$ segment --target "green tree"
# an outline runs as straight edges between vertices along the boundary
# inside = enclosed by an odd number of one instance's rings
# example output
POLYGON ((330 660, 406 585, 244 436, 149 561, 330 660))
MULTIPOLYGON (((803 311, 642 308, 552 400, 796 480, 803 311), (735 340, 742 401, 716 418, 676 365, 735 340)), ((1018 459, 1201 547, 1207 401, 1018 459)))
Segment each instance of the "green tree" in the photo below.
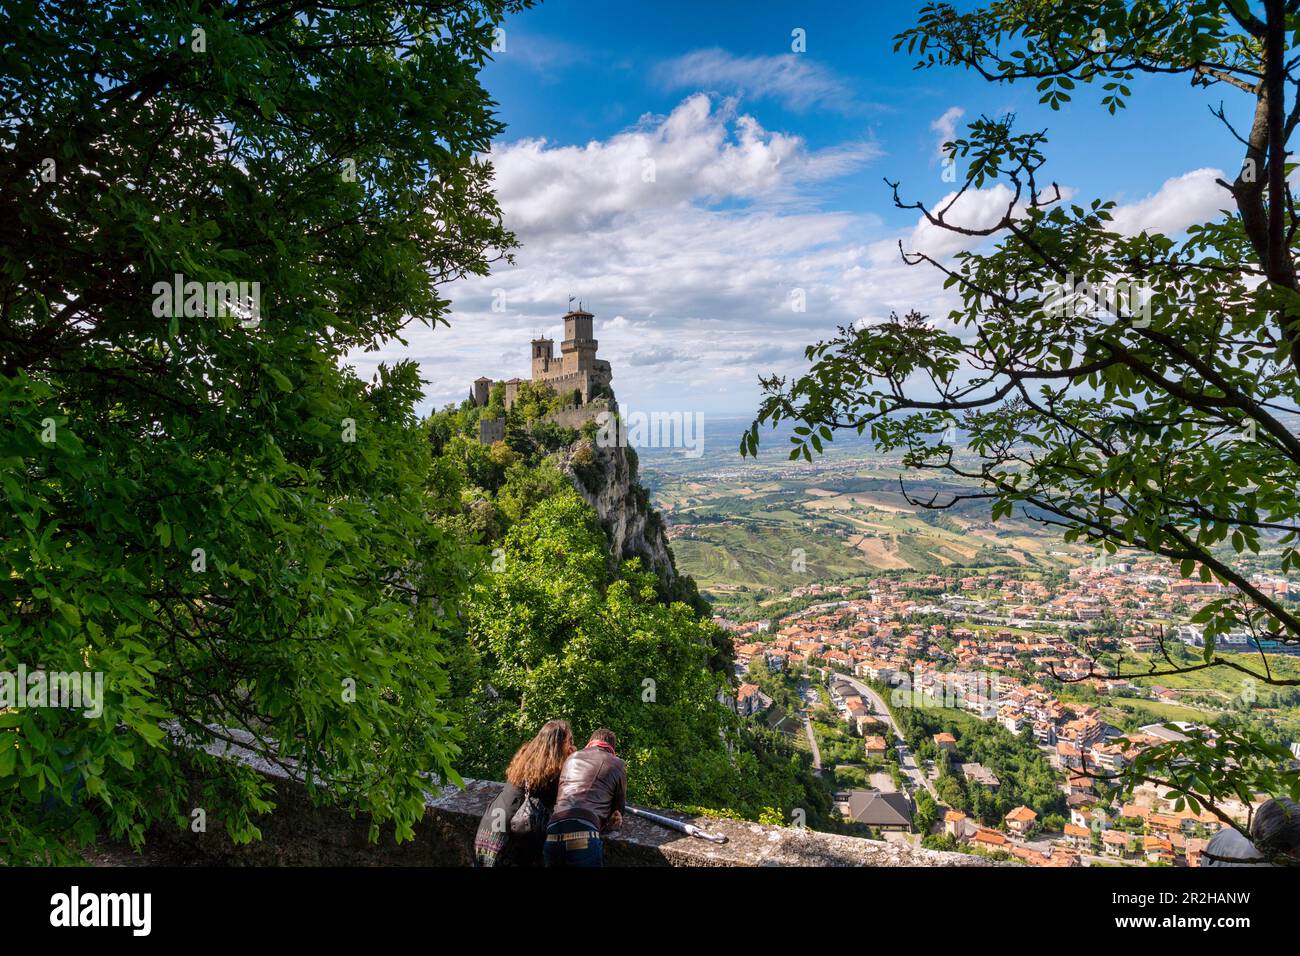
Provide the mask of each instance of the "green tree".
POLYGON ((923 788, 916 792, 916 810, 913 821, 917 832, 924 836, 928 834, 932 828, 939 819, 938 806, 928 792, 923 788))
POLYGON ((548 718, 569 718, 579 738, 604 725, 619 735, 621 755, 629 762, 629 797, 654 806, 715 807, 755 819, 767 808, 778 808, 787 823, 791 811, 802 808, 811 824, 829 814, 829 794, 808 784, 809 774, 788 745, 746 727, 718 698, 732 690, 725 674, 708 667, 716 626, 683 603, 663 604, 653 576, 632 560, 613 572, 608 561, 608 542, 595 514, 567 483, 531 508, 503 537, 501 565, 478 578, 467 612, 477 685, 469 689, 461 706, 471 715, 462 772, 499 778, 513 750, 548 718))
POLYGON ((511 407, 509 415, 522 423, 530 423, 561 407, 560 399, 549 385, 543 382, 524 381, 519 384, 514 402, 511 407))
POLYGON ((963 787, 956 776, 949 774, 941 774, 935 783, 936 793, 946 804, 956 809, 965 811, 970 809, 970 803, 963 787))
MULTIPOLYGON (((1236 211, 1171 238, 1151 230, 1125 236, 1113 229, 1110 201, 1064 202, 1044 172, 1046 133, 1016 131, 1013 117, 979 118, 945 148, 964 171, 955 196, 936 208, 906 199, 900 184, 892 183, 894 202, 934 226, 993 244, 943 261, 923 249, 903 252, 909 262, 938 269, 961 300, 948 319, 970 334, 944 332, 914 312, 810 346, 811 371, 795 380, 765 379, 766 398, 741 450, 756 453, 760 423, 797 422, 791 457, 812 457, 842 428, 864 433, 916 470, 945 472, 977 487, 949 497, 924 495, 915 503, 941 509, 972 500, 988 501, 995 521, 1017 511, 1107 553, 1126 547, 1168 558, 1183 577, 1223 583, 1229 590, 1195 616, 1207 635, 1202 661, 1184 664, 1167 654, 1149 669, 1156 676, 1210 667, 1231 668, 1273 686, 1297 683, 1272 671, 1266 659, 1219 653, 1215 638, 1233 628, 1292 645, 1300 640, 1297 610, 1256 587, 1240 560, 1266 546, 1278 549, 1281 570, 1300 568, 1295 516, 1300 513, 1300 439, 1287 422, 1300 408, 1300 293, 1295 264, 1297 213, 1286 184, 1288 144, 1300 118, 1294 43, 1300 27, 1298 5, 1280 0, 1113 1, 1063 0, 1058 2, 990 3, 962 13, 949 3, 927 3, 916 25, 895 39, 924 68, 956 65, 995 82, 1036 82, 1041 101, 1057 109, 1082 87, 1100 87, 1101 103, 1110 112, 1126 107, 1136 75, 1176 76, 1239 98, 1239 131, 1222 105, 1212 111, 1243 147, 1243 164, 1232 181, 1222 181, 1224 203, 1236 211), (976 228, 957 220, 955 198, 996 185, 1010 189, 997 222, 976 228), (952 428, 966 432, 965 452, 957 454, 952 428)), ((1227 767, 1209 748, 1196 753, 1157 748, 1139 774, 1176 788, 1200 786, 1211 803, 1257 788, 1300 798, 1300 773, 1268 774, 1269 752, 1227 767), (1177 761, 1196 755, 1205 774, 1177 773, 1177 761)))
POLYGON ((478 78, 501 18, 517 0, 426 3, 87 4, 18 1, 0 9, 0 98, 7 118, 0 131, 0 342, 0 483, 0 670, 94 671, 104 676, 103 714, 92 718, 45 707, 0 712, 0 856, 7 860, 67 859, 102 832, 138 844, 153 823, 187 824, 195 804, 237 841, 256 837, 255 814, 269 808, 269 789, 256 773, 194 748, 232 729, 269 760, 295 759, 323 784, 312 792, 394 821, 399 839, 422 810, 427 771, 452 777, 457 737, 449 722, 441 647, 453 627, 472 559, 426 513, 452 504, 433 497, 427 442, 411 411, 421 392, 416 367, 403 362, 366 382, 341 364, 347 354, 396 338, 408 322, 446 322, 439 283, 486 269, 514 243, 501 224, 484 155, 501 128, 478 78), (214 291, 175 303, 164 293, 176 276, 214 291), (247 296, 230 302, 221 284, 242 282, 247 296), (187 771, 203 782, 191 796, 187 771))

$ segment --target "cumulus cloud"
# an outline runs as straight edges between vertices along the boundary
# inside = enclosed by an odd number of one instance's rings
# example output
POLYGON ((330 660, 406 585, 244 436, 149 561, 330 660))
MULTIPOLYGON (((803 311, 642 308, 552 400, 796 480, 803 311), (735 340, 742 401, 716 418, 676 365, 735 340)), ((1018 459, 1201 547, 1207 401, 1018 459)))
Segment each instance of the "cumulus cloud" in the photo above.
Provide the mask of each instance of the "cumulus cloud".
MULTIPOLYGON (((492 155, 504 217, 523 243, 513 265, 499 264, 490 276, 466 278, 445 289, 453 304, 450 327, 408 329, 408 342, 354 357, 363 375, 377 362, 414 357, 429 382, 425 409, 462 399, 478 374, 504 378, 529 375, 528 340, 539 334, 560 339, 569 296, 580 298, 595 315, 601 356, 613 364, 615 389, 626 409, 748 414, 758 406, 758 374, 794 374, 805 367, 804 347, 843 326, 918 309, 946 328, 955 299, 936 269, 903 263, 898 245, 942 259, 982 241, 934 228, 920 219, 889 229, 874 215, 823 208, 814 189, 837 176, 862 174, 878 152, 863 142, 815 150, 799 137, 769 130, 731 101, 692 95, 665 116, 646 117, 629 130, 581 145, 554 145, 538 139, 497 144, 492 155), (644 159, 653 159, 654 178, 642 179, 644 159)), ((1208 208, 1213 171, 1200 170, 1167 182, 1156 194, 1120 210, 1126 220, 1147 225, 1191 221, 1208 208)), ((994 223, 1011 198, 1006 186, 996 185, 961 196, 950 215, 953 222, 983 227, 994 223)), ((925 198, 932 209, 942 206, 952 196, 925 198)))
POLYGON ((354 358, 363 373, 377 362, 407 356, 417 359, 430 385, 426 408, 461 399, 477 374, 503 378, 528 375, 527 341, 539 333, 559 339, 569 295, 579 298, 595 313, 601 356, 613 362, 619 400, 640 408, 718 408, 719 397, 736 412, 753 407, 758 374, 801 367, 805 344, 853 317, 841 303, 840 274, 857 266, 865 248, 850 245, 881 226, 875 216, 822 210, 809 191, 838 176, 860 172, 879 152, 866 141, 814 150, 800 137, 768 130, 733 101, 693 94, 665 116, 645 117, 633 127, 607 138, 572 147, 528 139, 495 146, 492 157, 505 222, 522 240, 514 266, 500 265, 488 277, 470 277, 447 288, 453 303, 450 328, 408 328, 409 346, 392 345, 354 358), (793 292, 797 289, 807 308, 795 312, 793 292))
POLYGON ((655 366, 692 361, 691 356, 685 355, 674 348, 666 347, 654 347, 647 349, 634 350, 627 360, 628 364, 632 366, 655 366))
MULTIPOLYGON (((982 189, 970 189, 958 196, 955 191, 947 194, 930 207, 934 215, 944 209, 944 221, 954 226, 975 230, 991 228, 1006 214, 1014 194, 1011 188, 1001 183, 982 189)), ((922 216, 904 243, 909 252, 924 253, 936 258, 951 255, 959 251, 976 247, 984 240, 980 237, 972 237, 932 224, 922 216)))
POLYGON ((956 124, 965 114, 965 110, 957 106, 952 106, 930 124, 930 129, 937 134, 936 151, 940 156, 944 156, 944 143, 952 141, 956 136, 956 124))
POLYGON ((754 117, 736 112, 734 100, 716 104, 702 93, 687 98, 666 117, 646 116, 633 128, 602 141, 592 141, 583 146, 552 146, 542 139, 529 139, 497 148, 490 156, 495 169, 497 194, 511 227, 527 233, 588 231, 608 227, 619 217, 696 202, 788 198, 797 187, 842 175, 878 154, 878 147, 866 141, 825 150, 808 150, 800 137, 765 130, 754 117))
POLYGON ((407 355, 418 360, 429 385, 426 408, 460 400, 479 373, 498 378, 528 375, 528 340, 538 334, 562 338, 561 316, 572 294, 596 314, 601 356, 613 362, 615 389, 626 408, 748 413, 757 406, 759 374, 792 374, 805 367, 804 346, 863 316, 917 308, 944 316, 948 297, 933 269, 904 265, 897 252, 898 235, 873 215, 822 209, 807 191, 837 176, 860 172, 879 152, 867 142, 813 150, 800 137, 769 131, 730 101, 693 94, 666 116, 646 117, 630 130, 580 146, 557 146, 537 139, 497 145, 492 155, 504 217, 523 242, 513 265, 458 282, 446 291, 454 303, 450 328, 408 330, 409 347, 392 346, 356 358, 363 371, 377 362, 407 355), (653 159, 654 178, 640 176, 643 159, 653 159))
POLYGON ((1227 177, 1220 169, 1202 168, 1166 180, 1158 191, 1136 202, 1118 205, 1113 211, 1112 229, 1126 235, 1136 235, 1144 230, 1176 236, 1190 226, 1219 218, 1221 210, 1232 207, 1232 200, 1227 191, 1214 180, 1227 177))
POLYGON ((721 49, 713 48, 695 51, 661 64, 656 69, 656 77, 665 89, 704 89, 754 98, 775 100, 795 112, 817 107, 845 113, 858 109, 859 105, 847 83, 834 73, 803 54, 742 57, 721 49))

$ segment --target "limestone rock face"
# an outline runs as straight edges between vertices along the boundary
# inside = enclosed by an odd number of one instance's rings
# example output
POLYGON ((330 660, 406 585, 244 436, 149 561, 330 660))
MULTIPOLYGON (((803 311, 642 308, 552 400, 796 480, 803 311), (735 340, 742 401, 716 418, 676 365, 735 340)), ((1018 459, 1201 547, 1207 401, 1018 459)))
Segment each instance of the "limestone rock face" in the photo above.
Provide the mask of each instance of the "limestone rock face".
POLYGON ((672 584, 677 575, 661 518, 653 508, 635 473, 635 451, 621 447, 605 447, 588 439, 581 439, 560 454, 562 470, 569 475, 580 495, 596 512, 610 539, 611 557, 621 561, 640 556, 644 567, 654 570, 666 584, 672 584))

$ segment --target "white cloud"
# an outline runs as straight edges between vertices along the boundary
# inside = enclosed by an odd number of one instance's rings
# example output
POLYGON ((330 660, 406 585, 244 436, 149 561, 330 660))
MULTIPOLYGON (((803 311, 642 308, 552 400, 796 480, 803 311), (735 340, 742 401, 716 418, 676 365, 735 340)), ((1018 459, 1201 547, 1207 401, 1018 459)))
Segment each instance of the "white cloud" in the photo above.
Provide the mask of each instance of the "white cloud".
POLYGON ((821 211, 808 191, 838 176, 857 172, 879 154, 874 144, 863 142, 812 150, 801 137, 769 131, 730 101, 692 94, 666 116, 645 117, 632 129, 581 146, 555 146, 537 139, 497 145, 491 155, 506 224, 522 241, 513 266, 500 265, 489 277, 470 277, 446 289, 453 302, 450 328, 408 328, 409 349, 395 346, 353 357, 362 371, 403 354, 415 358, 430 381, 427 407, 459 400, 479 373, 501 378, 528 375, 527 341, 539 332, 561 338, 560 318, 572 294, 596 314, 601 356, 613 362, 619 399, 640 408, 718 408, 719 388, 730 411, 751 410, 756 400, 758 374, 802 366, 804 345, 855 317, 841 308, 840 274, 858 265, 865 247, 852 245, 881 226, 874 216, 821 211), (791 310, 791 289, 805 289, 807 312, 791 310), (505 313, 492 311, 496 289, 505 293, 505 313), (645 159, 653 160, 653 180, 641 176, 645 159))
MULTIPOLYGON (((444 291, 453 301, 450 327, 408 329, 409 348, 397 344, 353 357, 364 375, 378 362, 414 357, 430 382, 425 409, 462 399, 476 376, 528 376, 528 340, 540 332, 559 340, 569 296, 579 297, 596 316, 601 357, 613 363, 615 391, 626 408, 748 414, 758 406, 758 374, 795 374, 805 366, 804 347, 845 325, 917 309, 945 328, 956 300, 934 267, 903 263, 898 246, 942 259, 983 242, 935 228, 918 218, 909 226, 888 229, 873 215, 825 209, 812 190, 836 176, 861 173, 878 153, 870 143, 815 150, 799 137, 768 130, 733 104, 697 95, 685 99, 668 116, 646 117, 633 128, 581 146, 560 146, 534 139, 496 145, 492 156, 505 220, 523 242, 514 265, 499 264, 491 276, 462 279, 444 291), (640 176, 643 158, 654 159, 655 178, 649 183, 640 176), (496 289, 505 292, 505 313, 492 311, 496 289), (792 291, 801 289, 807 311, 792 309, 792 291)), ((1123 216, 1148 223, 1207 208, 1205 184, 1214 171, 1200 170, 1167 182, 1155 195, 1122 210, 1123 216)), ((949 215, 954 224, 988 227, 1004 212, 1012 194, 1004 185, 962 195, 949 215)), ((951 195, 936 200, 922 196, 933 210, 941 207, 951 195)))
POLYGON ((859 105, 847 83, 834 73, 804 54, 740 57, 717 48, 699 50, 660 64, 655 71, 658 81, 667 89, 701 89, 778 101, 791 110, 802 111, 818 106, 844 113, 858 109, 859 105))
MULTIPOLYGON (((998 183, 984 189, 971 189, 957 197, 956 191, 949 193, 930 206, 931 212, 936 215, 951 203, 952 207, 944 212, 944 221, 953 226, 975 230, 991 228, 1006 214, 1014 194, 1006 184, 998 183)), ((973 237, 934 225, 922 216, 904 244, 908 252, 921 252, 937 258, 951 255, 959 251, 974 248, 984 241, 982 237, 973 237)))
POLYGON ((583 146, 552 146, 542 139, 525 140, 495 149, 490 157, 495 167, 497 193, 510 227, 527 233, 583 231, 608 227, 620 216, 678 206, 689 202, 789 198, 794 188, 843 175, 880 152, 869 142, 810 152, 800 137, 765 130, 751 115, 737 114, 733 100, 715 105, 705 94, 694 94, 665 117, 645 116, 635 127, 603 141, 592 141, 583 146))
POLYGON ((956 135, 956 124, 965 114, 965 110, 957 106, 952 106, 930 124, 930 129, 938 135, 936 150, 940 156, 944 156, 944 143, 952 141, 956 135))
POLYGON ((1145 230, 1176 236, 1190 226, 1219 218, 1220 210, 1231 208, 1234 203, 1227 191, 1214 180, 1227 177, 1220 169, 1202 168, 1166 180, 1157 192, 1133 203, 1118 205, 1113 211, 1112 229, 1126 235, 1135 235, 1145 230))

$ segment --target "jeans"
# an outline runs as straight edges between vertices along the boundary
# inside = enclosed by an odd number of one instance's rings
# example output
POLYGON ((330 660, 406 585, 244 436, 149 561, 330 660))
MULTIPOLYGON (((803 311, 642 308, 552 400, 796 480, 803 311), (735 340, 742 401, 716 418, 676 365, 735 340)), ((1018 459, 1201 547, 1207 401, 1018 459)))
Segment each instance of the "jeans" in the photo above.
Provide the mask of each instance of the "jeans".
POLYGON ((565 820, 550 825, 547 830, 547 839, 543 850, 544 864, 548 867, 603 867, 603 842, 597 829, 589 823, 579 820, 565 820))

